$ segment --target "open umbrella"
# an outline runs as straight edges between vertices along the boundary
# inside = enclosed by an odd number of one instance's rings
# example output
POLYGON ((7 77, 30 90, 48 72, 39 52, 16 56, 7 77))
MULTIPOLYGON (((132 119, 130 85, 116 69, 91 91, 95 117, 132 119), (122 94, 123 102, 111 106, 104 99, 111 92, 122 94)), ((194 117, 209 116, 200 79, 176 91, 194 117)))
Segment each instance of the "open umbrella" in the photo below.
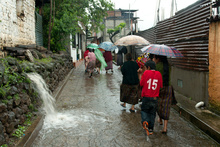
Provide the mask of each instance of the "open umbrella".
POLYGON ((130 35, 123 37, 116 41, 114 44, 119 46, 123 46, 136 45, 148 45, 149 43, 147 40, 140 36, 134 35, 130 35))
POLYGON ((106 41, 104 42, 103 42, 98 45, 99 47, 100 48, 101 48, 107 51, 113 51, 118 47, 116 46, 111 42, 106 41))
POLYGON ((175 57, 183 57, 182 53, 180 51, 173 47, 171 47, 171 48, 175 55, 175 57))
POLYGON ((92 49, 98 49, 99 48, 98 44, 94 43, 90 43, 92 44, 87 45, 87 48, 92 49))
POLYGON ((118 46, 119 51, 125 54, 127 54, 127 50, 126 46, 118 46))
POLYGON ((152 54, 165 56, 170 57, 183 57, 183 55, 176 49, 175 48, 164 45, 154 44, 150 44, 152 45, 149 45, 145 47, 144 47, 140 50, 144 53, 150 53, 152 54))

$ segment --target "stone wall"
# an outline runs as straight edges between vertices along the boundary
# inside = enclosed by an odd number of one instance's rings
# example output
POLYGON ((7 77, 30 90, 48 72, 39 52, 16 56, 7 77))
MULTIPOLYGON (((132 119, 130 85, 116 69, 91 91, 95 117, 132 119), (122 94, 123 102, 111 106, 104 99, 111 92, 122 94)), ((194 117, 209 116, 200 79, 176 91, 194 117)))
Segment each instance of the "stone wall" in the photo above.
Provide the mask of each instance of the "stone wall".
POLYGON ((220 43, 219 45, 220 39, 220 21, 216 22, 212 22, 210 25, 209 36, 209 89, 208 87, 209 95, 209 99, 211 106, 214 109, 212 110, 219 111, 220 113, 220 93, 219 89, 220 85, 219 81, 220 81, 220 43))
POLYGON ((31 113, 36 116, 37 116, 41 107, 42 101, 39 95, 35 89, 35 84, 32 83, 27 76, 26 73, 35 72, 41 75, 45 81, 52 93, 56 89, 60 82, 63 80, 73 67, 72 59, 69 54, 63 53, 59 54, 52 54, 49 58, 49 63, 42 60, 36 60, 32 63, 27 61, 21 62, 15 58, 10 57, 6 58, 0 60, 0 86, 1 84, 0 91, 0 145, 8 144, 17 138, 13 136, 19 125, 24 126, 27 119, 27 115, 31 113))
POLYGON ((0 49, 4 46, 12 47, 18 44, 35 44, 35 0, 1 0, 0 3, 0 49))

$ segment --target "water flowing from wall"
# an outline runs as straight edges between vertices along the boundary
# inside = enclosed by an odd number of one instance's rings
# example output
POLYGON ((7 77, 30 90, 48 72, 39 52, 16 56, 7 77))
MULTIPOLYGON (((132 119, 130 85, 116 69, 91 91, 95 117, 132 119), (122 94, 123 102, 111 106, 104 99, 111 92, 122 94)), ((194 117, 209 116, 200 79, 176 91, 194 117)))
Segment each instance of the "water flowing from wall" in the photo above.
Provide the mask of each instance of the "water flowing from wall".
POLYGON ((94 123, 98 125, 98 124, 103 123, 110 120, 109 119, 107 115, 107 114, 99 112, 95 112, 91 110, 83 109, 85 108, 75 109, 73 107, 68 110, 56 110, 55 99, 50 93, 51 93, 47 85, 43 79, 39 74, 35 73, 29 73, 28 76, 36 85, 37 90, 44 104, 43 107, 44 112, 45 110, 45 116, 43 124, 42 129, 40 132, 41 139, 39 140, 43 140, 45 139, 49 136, 59 135, 60 130, 61 131, 73 135, 84 135, 93 132, 92 126, 90 124, 94 123))
POLYGON ((43 101, 43 106, 44 104, 43 110, 45 111, 46 115, 54 114, 56 113, 55 106, 55 100, 51 94, 51 93, 47 85, 43 79, 39 74, 35 73, 29 73, 28 76, 36 85, 36 86, 38 93, 43 101))

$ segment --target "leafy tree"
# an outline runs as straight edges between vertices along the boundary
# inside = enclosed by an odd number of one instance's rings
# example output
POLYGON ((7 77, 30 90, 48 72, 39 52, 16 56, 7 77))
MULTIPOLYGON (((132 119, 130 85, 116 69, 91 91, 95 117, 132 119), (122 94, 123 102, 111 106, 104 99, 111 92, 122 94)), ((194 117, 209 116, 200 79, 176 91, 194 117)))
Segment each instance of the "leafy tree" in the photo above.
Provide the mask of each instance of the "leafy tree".
POLYGON ((65 45, 71 40, 66 39, 66 38, 69 34, 73 34, 73 35, 81 31, 81 29, 78 24, 78 21, 81 22, 88 28, 92 31, 98 32, 100 29, 101 31, 104 29, 103 18, 107 16, 107 11, 109 10, 113 10, 113 4, 110 2, 106 0, 56 0, 55 4, 55 0, 51 0, 51 2, 54 1, 52 7, 52 4, 45 4, 43 9, 43 17, 44 39, 44 46, 48 46, 49 42, 50 43, 50 47, 52 51, 56 51, 63 50, 65 49, 65 45), (49 37, 50 35, 50 30, 51 32, 51 37, 49 37), (53 9, 52 11, 50 10, 53 9))
POLYGON ((120 32, 126 25, 126 23, 121 23, 113 29, 108 29, 107 32, 109 35, 109 37, 112 43, 114 43, 112 39, 116 34, 120 33, 120 32))

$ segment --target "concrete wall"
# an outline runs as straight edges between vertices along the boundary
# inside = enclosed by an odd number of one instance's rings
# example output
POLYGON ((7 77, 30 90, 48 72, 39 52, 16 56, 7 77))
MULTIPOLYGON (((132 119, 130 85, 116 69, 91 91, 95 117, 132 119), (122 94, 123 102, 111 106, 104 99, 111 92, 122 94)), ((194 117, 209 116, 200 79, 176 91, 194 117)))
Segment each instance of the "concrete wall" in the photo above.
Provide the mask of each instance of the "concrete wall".
POLYGON ((209 35, 209 89, 208 87, 209 95, 209 99, 215 104, 220 106, 220 89, 219 91, 220 83, 220 46, 220 23, 219 21, 217 22, 213 22, 210 24, 209 35))
POLYGON ((31 44, 35 44, 35 0, 0 0, 0 48, 4 46, 14 46, 18 44, 25 44, 23 45, 31 44))
POLYGON ((208 83, 209 73, 207 72, 198 72, 189 70, 185 70, 171 66, 171 83, 176 91, 177 91, 187 97, 197 102, 202 101, 204 101, 207 105, 208 103, 208 83))

